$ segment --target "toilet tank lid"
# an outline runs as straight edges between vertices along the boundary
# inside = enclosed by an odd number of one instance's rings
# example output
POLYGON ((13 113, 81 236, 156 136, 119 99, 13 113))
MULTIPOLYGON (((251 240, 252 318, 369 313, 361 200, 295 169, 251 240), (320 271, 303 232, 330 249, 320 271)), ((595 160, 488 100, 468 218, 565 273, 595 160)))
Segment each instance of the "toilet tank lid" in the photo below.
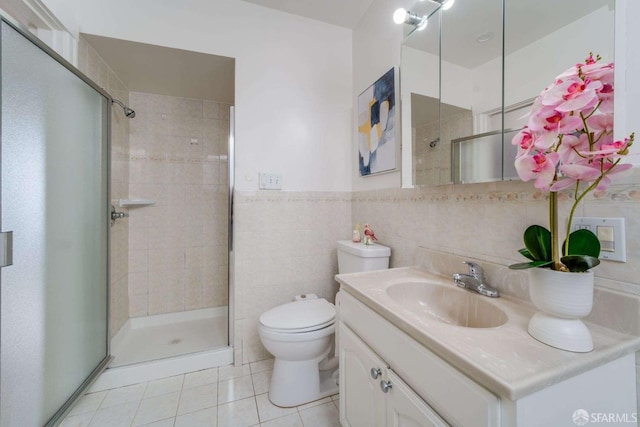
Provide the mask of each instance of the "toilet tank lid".
POLYGON ((390 248, 376 243, 372 245, 366 245, 363 243, 355 243, 351 241, 347 240, 338 241, 337 247, 339 251, 343 251, 357 256, 366 258, 371 257, 389 257, 391 252, 390 248))
POLYGON ((320 299, 306 300, 293 302, 281 305, 264 312, 259 319, 260 323, 269 328, 286 330, 287 329, 300 329, 320 325, 331 321, 335 316, 335 307, 325 299, 319 298, 320 299))

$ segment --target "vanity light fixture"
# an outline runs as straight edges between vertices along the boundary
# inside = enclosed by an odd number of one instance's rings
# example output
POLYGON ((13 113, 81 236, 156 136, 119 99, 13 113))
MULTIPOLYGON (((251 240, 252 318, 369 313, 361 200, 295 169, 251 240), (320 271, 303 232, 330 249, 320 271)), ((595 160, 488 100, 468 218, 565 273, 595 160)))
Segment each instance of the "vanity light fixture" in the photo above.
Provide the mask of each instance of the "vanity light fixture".
POLYGON ((395 11, 393 15, 393 19, 396 24, 409 24, 415 26, 418 31, 424 30, 427 26, 429 17, 439 9, 446 10, 450 9, 456 0, 428 0, 441 6, 428 16, 424 15, 420 16, 413 12, 405 10, 404 8, 400 8, 395 11))
POLYGON ((418 31, 422 30, 426 27, 428 23, 427 16, 420 16, 410 11, 408 11, 403 8, 400 8, 395 11, 393 15, 393 19, 396 24, 401 24, 406 23, 415 26, 418 31))

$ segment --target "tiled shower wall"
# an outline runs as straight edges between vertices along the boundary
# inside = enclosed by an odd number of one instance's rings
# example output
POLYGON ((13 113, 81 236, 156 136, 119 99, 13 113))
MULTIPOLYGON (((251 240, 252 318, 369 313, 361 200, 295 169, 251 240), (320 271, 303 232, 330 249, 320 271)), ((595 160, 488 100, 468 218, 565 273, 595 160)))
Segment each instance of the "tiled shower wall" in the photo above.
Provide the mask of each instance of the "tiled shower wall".
POLYGON ((228 305, 228 256, 227 252, 228 226, 228 166, 227 157, 229 126, 229 105, 208 101, 135 92, 130 92, 130 104, 137 114, 130 124, 130 167, 129 198, 154 199, 157 204, 147 207, 134 207, 129 210, 129 316, 133 317, 228 305))
MULTIPOLYGON (((117 221, 110 229, 111 246, 110 251, 111 260, 110 267, 110 325, 109 338, 113 337, 116 333, 129 318, 128 275, 128 221, 117 221)), ((119 199, 127 197, 128 191, 129 167, 129 127, 130 119, 125 117, 120 107, 114 105, 111 109, 111 195, 112 203, 116 206, 119 199)), ((78 69, 114 97, 127 105, 129 101, 129 91, 116 75, 99 56, 84 38, 80 37, 78 48, 78 69)))
POLYGON ((443 117, 442 121, 438 121, 424 124, 415 128, 415 141, 413 152, 414 181, 418 185, 433 185, 452 182, 451 167, 451 140, 472 134, 473 126, 473 118, 470 110, 464 113, 443 117), (435 141, 434 147, 430 145, 435 141))
POLYGON ((351 238, 351 194, 346 192, 276 192, 263 191, 255 193, 236 192, 234 199, 235 294, 236 298, 234 350, 236 363, 246 363, 270 357, 261 344, 257 329, 259 316, 266 310, 291 301, 296 294, 313 293, 332 302, 338 289, 334 276, 338 272, 337 264, 336 241, 351 238))

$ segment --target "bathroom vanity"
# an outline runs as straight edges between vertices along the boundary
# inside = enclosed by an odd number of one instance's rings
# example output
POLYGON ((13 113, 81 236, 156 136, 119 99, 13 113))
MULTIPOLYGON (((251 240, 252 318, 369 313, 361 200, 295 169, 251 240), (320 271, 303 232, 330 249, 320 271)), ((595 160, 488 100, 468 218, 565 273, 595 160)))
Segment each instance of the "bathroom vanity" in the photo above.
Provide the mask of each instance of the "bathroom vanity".
POLYGON ((545 345, 528 336, 527 325, 534 308, 511 297, 488 298, 457 288, 449 278, 431 274, 417 268, 399 268, 380 271, 335 276, 342 286, 336 300, 339 321, 337 335, 340 363, 340 420, 343 427, 400 426, 472 426, 495 427, 574 426, 586 416, 588 421, 614 416, 618 421, 606 425, 635 425, 636 399, 635 351, 640 350, 640 338, 595 324, 589 324, 596 350, 582 354, 566 352, 545 345))

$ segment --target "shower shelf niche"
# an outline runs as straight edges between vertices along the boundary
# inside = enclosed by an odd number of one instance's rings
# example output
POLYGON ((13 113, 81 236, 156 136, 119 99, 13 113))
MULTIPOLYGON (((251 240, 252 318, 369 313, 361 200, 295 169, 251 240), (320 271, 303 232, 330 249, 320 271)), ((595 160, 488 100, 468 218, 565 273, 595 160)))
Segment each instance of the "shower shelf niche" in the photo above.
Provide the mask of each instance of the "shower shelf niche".
POLYGON ((156 200, 150 199, 120 199, 119 202, 119 206, 122 207, 137 207, 152 206, 156 204, 156 200))

